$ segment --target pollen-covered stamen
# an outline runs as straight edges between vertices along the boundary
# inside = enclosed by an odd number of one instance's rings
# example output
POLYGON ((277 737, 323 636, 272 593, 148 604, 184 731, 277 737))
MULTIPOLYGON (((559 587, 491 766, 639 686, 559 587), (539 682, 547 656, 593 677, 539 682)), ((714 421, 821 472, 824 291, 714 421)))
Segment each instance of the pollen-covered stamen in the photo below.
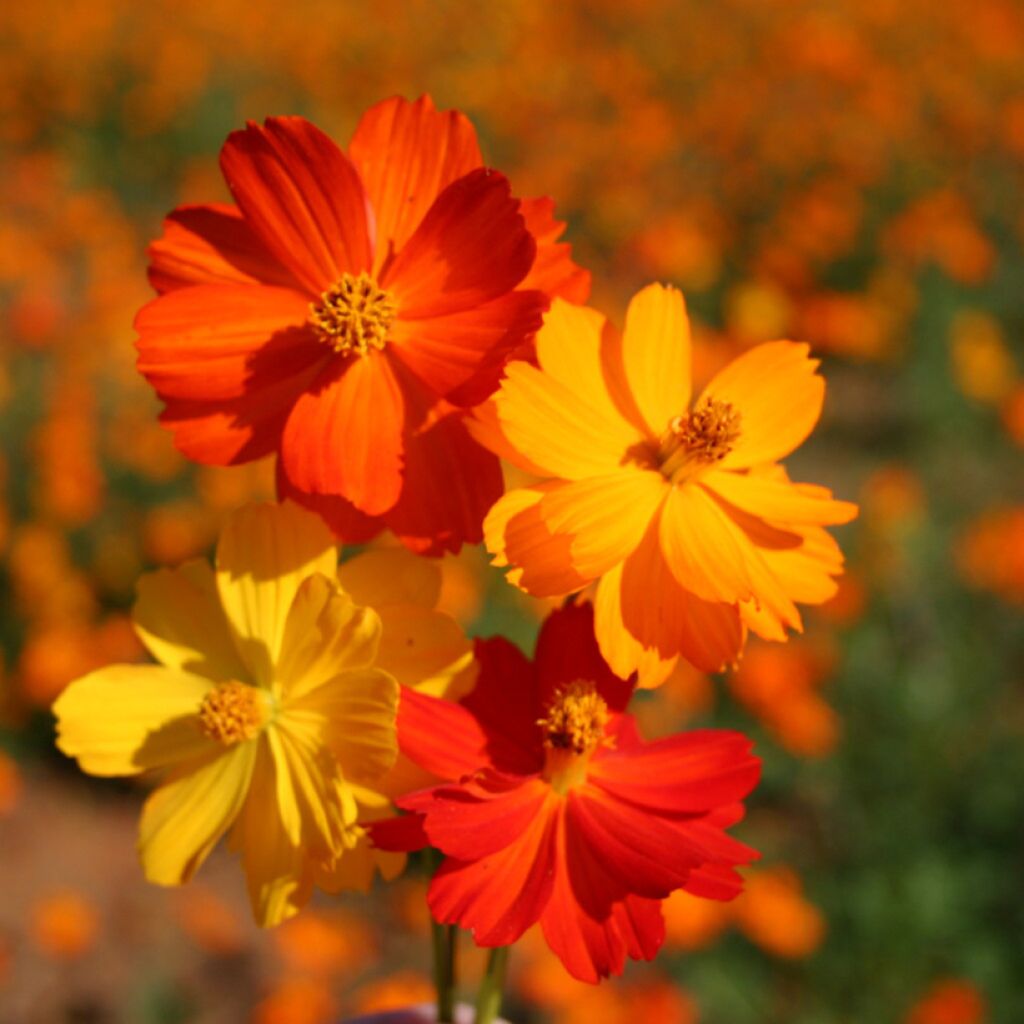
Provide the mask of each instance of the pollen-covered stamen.
POLYGON ((372 349, 381 350, 386 346, 389 330, 397 312, 397 302, 391 293, 379 287, 370 275, 364 272, 356 276, 346 273, 321 296, 320 302, 310 304, 310 322, 320 339, 339 353, 365 355, 372 349))
POLYGON ((205 696, 198 710, 198 724, 201 731, 207 736, 225 745, 229 745, 255 738, 262 730, 269 718, 269 697, 265 692, 253 686, 237 681, 229 681, 218 685, 205 696))
POLYGON ((731 403, 706 396, 691 412, 673 419, 661 439, 659 450, 661 472, 672 481, 683 478, 702 468, 721 461, 731 452, 740 435, 741 414, 731 403))
POLYGON ((544 775, 554 788, 563 793, 583 779, 590 756, 604 741, 609 715, 607 705, 592 682, 579 680, 560 688, 549 705, 545 717, 537 721, 543 733, 546 755, 544 775))

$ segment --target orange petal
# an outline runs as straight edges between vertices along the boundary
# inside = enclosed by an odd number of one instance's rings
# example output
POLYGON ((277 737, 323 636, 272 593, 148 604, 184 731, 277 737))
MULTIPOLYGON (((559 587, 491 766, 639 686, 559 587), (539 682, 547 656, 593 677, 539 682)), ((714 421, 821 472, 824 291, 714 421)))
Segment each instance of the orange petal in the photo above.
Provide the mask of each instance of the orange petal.
POLYGON ((349 146, 349 154, 361 177, 374 214, 376 230, 376 254, 373 272, 378 273, 386 260, 403 246, 423 219, 434 200, 447 186, 483 163, 472 123, 458 111, 438 111, 430 97, 425 95, 413 102, 397 97, 386 99, 367 110, 360 120, 349 146))
POLYGON ((310 390, 302 395, 291 412, 284 430, 281 453, 286 475, 295 487, 307 493, 341 495, 369 516, 380 514, 396 505, 402 485, 402 438, 405 401, 387 356, 372 354, 337 360, 327 367, 310 390))
POLYGON ((809 357, 809 345, 783 341, 761 344, 742 355, 719 372, 706 387, 703 394, 731 404, 739 411, 741 417, 739 438, 732 450, 718 466, 722 469, 740 469, 781 459, 800 445, 809 435, 820 417, 825 391, 825 381, 815 372, 820 362, 809 357))
POLYGON ((514 289, 527 273, 535 257, 535 244, 518 212, 518 202, 511 196, 507 178, 483 167, 455 181, 439 195, 411 237, 382 273, 381 284, 397 297, 400 320, 422 320, 476 307, 514 289))
POLYGON ((628 384, 640 412, 651 434, 658 439, 672 419, 685 413, 688 407, 691 393, 691 345, 690 328, 682 295, 677 289, 653 283, 635 295, 629 304, 622 341, 622 360, 628 384))
POLYGON ((613 472, 621 466, 629 450, 643 440, 636 429, 613 411, 609 403, 592 404, 589 390, 575 388, 525 362, 515 361, 506 366, 506 376, 495 398, 501 428, 508 441, 530 461, 545 468, 549 474, 567 479, 578 479, 613 472))
POLYGON ((345 272, 358 273, 369 268, 372 254, 366 215, 366 198, 357 172, 338 146, 313 124, 298 116, 268 118, 262 127, 251 121, 244 130, 231 133, 221 152, 221 168, 228 185, 249 226, 281 264, 286 266, 312 297, 317 297, 345 272))
POLYGON ((821 604, 833 597, 838 589, 834 577, 842 574, 844 559, 839 546, 833 537, 821 528, 809 527, 800 531, 801 543, 796 547, 759 548, 759 552, 770 570, 780 581, 788 596, 794 601, 806 604, 821 604))
POLYGON ((507 577, 510 582, 536 596, 563 596, 580 589, 590 581, 579 575, 573 567, 570 555, 571 537, 554 535, 546 525, 539 509, 540 500, 553 484, 509 491, 491 509, 484 522, 485 545, 494 557, 493 564, 497 566, 513 565, 507 577))
POLYGON ((800 485, 774 480, 762 475, 749 475, 721 470, 713 470, 700 476, 700 485, 710 490, 730 504, 750 514, 774 523, 798 525, 831 525, 845 523, 856 517, 858 510, 856 504, 832 499, 830 492, 823 488, 801 489, 800 485))
POLYGON ((721 601, 731 604, 752 597, 752 588, 744 551, 728 521, 728 516, 714 500, 700 488, 691 484, 672 487, 661 517, 660 542, 665 559, 672 573, 681 586, 706 600, 721 601))
POLYGON ((382 517, 371 517, 361 512, 350 502, 340 496, 314 494, 301 491, 289 480, 285 471, 283 459, 278 458, 276 469, 276 482, 278 499, 282 501, 289 499, 319 515, 337 538, 347 544, 364 544, 385 529, 382 517))
POLYGON ((549 490, 540 503, 540 514, 552 533, 568 535, 571 539, 570 555, 575 571, 583 578, 596 578, 622 561, 635 549, 662 501, 667 497, 669 485, 659 473, 626 467, 615 473, 565 483, 549 490))
POLYGON ((499 420, 495 400, 491 398, 477 406, 466 419, 465 426, 475 441, 500 458, 535 476, 542 477, 547 475, 546 470, 532 462, 511 445, 504 433, 499 420))
POLYGON ((178 207, 164 220, 162 237, 149 245, 147 252, 150 262, 148 273, 150 283, 158 293, 196 284, 269 284, 296 289, 300 287, 291 274, 273 257, 248 225, 237 208, 226 203, 178 207))
POLYGON ((308 310, 306 301, 296 291, 266 286, 228 285, 199 285, 170 292, 144 305, 136 317, 138 368, 162 398, 177 398, 195 401, 235 399, 288 378, 305 381, 306 372, 324 360, 324 350, 305 326, 308 310))
POLYGON ((437 396, 446 397, 459 390, 453 397, 461 405, 474 405, 485 398, 497 387, 500 374, 511 353, 539 328, 546 300, 541 292, 516 290, 475 307, 421 320, 398 319, 390 330, 389 343, 395 355, 437 396))
POLYGON ((579 304, 585 303, 589 297, 591 285, 591 273, 572 261, 570 244, 557 241, 567 227, 564 222, 556 220, 554 216, 554 203, 549 197, 521 200, 520 211, 537 245, 537 256, 531 269, 521 287, 541 290, 551 298, 560 297, 572 303, 579 304))

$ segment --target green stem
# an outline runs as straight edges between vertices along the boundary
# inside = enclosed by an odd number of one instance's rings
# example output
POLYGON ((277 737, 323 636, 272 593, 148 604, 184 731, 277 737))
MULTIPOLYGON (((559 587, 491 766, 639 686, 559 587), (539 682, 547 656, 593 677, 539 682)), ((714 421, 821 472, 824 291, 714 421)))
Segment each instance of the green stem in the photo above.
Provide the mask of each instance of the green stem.
POLYGON ((484 976, 481 982, 476 1005, 475 1024, 493 1024, 500 1013, 509 951, 510 946, 492 948, 489 956, 484 976))
MULTIPOLYGON (((451 1024, 454 1020, 455 989, 456 981, 456 961, 457 927, 440 924, 431 917, 431 926, 433 953, 434 979, 437 996, 437 1024, 451 1024)), ((435 851, 430 851, 429 863, 434 871, 439 865, 442 857, 435 851)))

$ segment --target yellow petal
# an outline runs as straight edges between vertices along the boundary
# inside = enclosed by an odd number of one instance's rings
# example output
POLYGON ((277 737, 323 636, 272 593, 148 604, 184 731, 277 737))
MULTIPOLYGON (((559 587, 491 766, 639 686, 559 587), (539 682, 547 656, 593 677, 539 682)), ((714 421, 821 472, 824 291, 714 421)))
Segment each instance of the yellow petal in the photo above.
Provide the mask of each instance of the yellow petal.
POLYGON ((636 547, 661 503, 668 495, 670 487, 659 473, 624 466, 615 473, 565 483, 550 490, 543 496, 539 508, 543 521, 553 533, 571 537, 570 555, 573 568, 583 578, 594 579, 624 560, 636 547))
POLYGON ((152 882, 163 885, 181 884, 189 879, 233 822, 244 804, 253 770, 258 743, 251 740, 223 749, 213 756, 184 767, 153 793, 144 804, 140 825, 139 849, 146 877, 152 882))
POLYGON ((280 719, 292 731, 299 727, 318 731, 323 743, 334 754, 346 779, 370 779, 383 773, 394 763, 397 753, 395 718, 400 688, 394 678, 386 672, 374 668, 344 672, 304 694, 300 700, 289 702, 280 719))
POLYGON ((230 515, 222 531, 216 555, 216 576, 221 602, 231 626, 239 654, 258 684, 269 687, 279 653, 287 616, 298 588, 306 577, 317 572, 333 578, 337 565, 337 553, 332 536, 320 518, 292 503, 277 504, 261 503, 246 506, 230 515))
POLYGON ((677 289, 653 283, 638 293, 629 304, 623 336, 622 359, 626 377, 637 407, 652 435, 658 439, 673 418, 686 413, 691 395, 691 346, 690 327, 682 295, 677 289))
POLYGON ((848 522, 857 516, 857 506, 849 502, 834 500, 827 489, 814 486, 807 487, 771 479, 763 475, 744 474, 722 470, 712 470, 701 475, 699 483, 732 505, 750 514, 774 523, 789 525, 834 525, 848 522))
POLYGON ((435 608, 441 591, 441 572, 436 562, 414 555, 404 547, 372 548, 348 560, 339 567, 337 577, 342 589, 348 593, 356 604, 376 608, 392 604, 412 604, 427 608, 435 608))
POLYGON ((730 403, 741 414, 740 435, 730 452, 718 466, 723 469, 740 469, 780 460, 800 445, 809 435, 820 417, 825 391, 825 381, 815 372, 820 362, 809 357, 809 345, 779 341, 760 345, 743 354, 720 371, 705 388, 703 395, 730 403))
POLYGON ((254 918, 261 927, 273 926, 294 915, 309 899, 312 887, 312 865, 300 846, 292 842, 282 822, 277 797, 277 769, 268 744, 259 744, 248 796, 230 837, 230 848, 241 853, 246 874, 247 885, 254 918))
POLYGON ((471 687, 473 676, 469 671, 474 662, 472 644, 458 624, 449 615, 407 604, 383 607, 379 610, 383 629, 376 666, 393 676, 399 684, 410 686, 435 696, 447 696, 453 700, 453 686, 461 687, 460 696, 471 687))
POLYGON ((528 474, 538 477, 544 477, 548 475, 546 470, 526 457, 513 446, 504 433, 497 411, 497 405, 492 397, 475 408, 466 418, 464 422, 469 433, 476 442, 503 460, 521 469, 528 474))
POLYGON ((138 582, 133 617, 136 631, 151 654, 164 665, 198 674, 213 680, 244 679, 246 674, 235 647, 227 620, 221 606, 212 569, 205 560, 192 560, 172 569, 164 569, 144 575, 138 582))
POLYGON ((495 399, 502 430, 511 444, 534 463, 545 468, 548 475, 568 479, 578 479, 610 472, 618 468, 628 450, 645 440, 641 432, 615 411, 605 391, 600 402, 588 392, 582 392, 529 364, 517 360, 506 367, 506 376, 495 399))
POLYGON ((295 699, 345 670, 370 666, 376 658, 381 629, 380 617, 371 609, 358 607, 333 579, 317 573, 307 577, 298 588, 286 621, 275 677, 284 699, 295 699))
POLYGON ((204 697, 214 685, 206 678, 160 666, 115 665, 100 669, 71 683, 52 706, 57 719, 57 746, 66 754, 77 759, 82 770, 101 776, 129 775, 207 754, 222 749, 198 730, 196 714, 204 697))

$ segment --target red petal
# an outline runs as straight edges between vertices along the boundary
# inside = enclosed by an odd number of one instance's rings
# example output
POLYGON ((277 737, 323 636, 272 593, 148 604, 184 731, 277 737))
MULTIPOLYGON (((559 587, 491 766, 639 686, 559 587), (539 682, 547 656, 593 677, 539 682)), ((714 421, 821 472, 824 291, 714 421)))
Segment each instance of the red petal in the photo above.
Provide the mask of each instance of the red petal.
POLYGON ((548 301, 540 291, 511 291, 480 305, 425 319, 407 319, 402 315, 392 326, 388 341, 397 357, 436 395, 450 397, 461 405, 476 405, 497 388, 502 369, 512 353, 539 329, 548 301))
POLYGON ((369 516, 359 510, 347 500, 339 496, 314 494, 301 491, 290 481, 285 472, 283 460, 278 458, 276 469, 277 496, 279 500, 290 499, 319 515, 339 540, 347 544, 363 544, 377 536, 384 528, 383 518, 369 516))
POLYGON ((413 103, 397 96, 387 99, 370 108, 361 118, 349 147, 349 154, 360 174, 374 213, 376 228, 376 248, 375 273, 408 240, 440 192, 451 183, 482 164, 474 128, 467 118, 457 111, 438 111, 429 96, 422 96, 413 103))
POLYGON ((236 207, 224 203, 179 207, 164 220, 162 237, 149 245, 147 251, 150 261, 148 276, 151 284, 158 293, 196 284, 270 284, 296 289, 300 287, 292 276, 267 250, 250 228, 236 207))
POLYGON ((538 698, 535 668, 517 647, 502 636, 475 641, 475 655, 480 670, 473 689, 461 702, 487 734, 487 751, 492 764, 497 770, 527 774, 539 772, 543 768, 544 754, 540 729, 536 723, 544 712, 538 698))
POLYGON ((419 693, 407 687, 402 687, 397 716, 398 741, 402 752, 431 774, 453 781, 488 765, 489 758, 486 752, 488 738, 486 730, 468 709, 459 704, 419 693))
POLYGON ((537 921, 548 904, 552 889, 554 848, 557 814, 550 806, 546 813, 538 814, 530 825, 506 848, 488 857, 468 863, 446 859, 431 883, 428 892, 428 903, 435 919, 443 923, 455 923, 472 930, 475 942, 484 946, 499 946, 514 943, 525 930, 537 921))
POLYGON ((456 181, 440 194, 413 235, 382 274, 381 284, 395 293, 399 304, 399 319, 418 320, 471 309, 513 290, 528 272, 535 256, 535 245, 518 211, 518 202, 512 198, 505 176, 481 167, 456 181))
POLYGON ((667 813, 695 813, 707 811, 724 804, 731 804, 745 797, 757 783, 760 773, 760 761, 750 753, 752 742, 742 734, 721 730, 697 730, 672 736, 625 751, 612 751, 592 762, 588 776, 590 781, 608 793, 636 805, 667 813))
POLYGON ((267 286, 233 285, 202 285, 172 291, 144 305, 136 317, 138 368, 162 398, 178 398, 193 401, 218 401, 240 398, 288 379, 295 385, 296 399, 309 381, 312 371, 324 361, 325 351, 306 328, 307 302, 295 291, 267 286))
POLYGON ((249 226, 273 255, 284 265, 313 297, 318 296, 346 272, 355 273, 368 269, 372 260, 363 187, 351 162, 328 136, 302 117, 276 117, 267 119, 262 127, 250 121, 245 130, 231 133, 221 152, 221 168, 230 189, 249 226))
POLYGON ((296 488, 307 493, 340 495, 369 515, 380 515, 396 505, 402 486, 402 437, 405 414, 403 395, 389 360, 378 353, 333 360, 296 404, 283 431, 282 450, 285 474, 296 488))
POLYGON ((567 606, 552 612, 545 621, 538 636, 535 658, 540 685, 539 700, 541 707, 545 706, 558 688, 565 684, 580 680, 590 681, 596 684, 598 691, 614 712, 625 709, 633 690, 632 681, 625 681, 613 673, 601 655, 595 638, 593 606, 587 602, 567 606))
POLYGON ((405 465, 402 491, 394 507, 386 516, 387 525, 407 547, 419 554, 440 555, 444 550, 457 552, 464 543, 477 544, 482 538, 484 516, 503 491, 503 480, 499 460, 475 442, 465 427, 465 415, 440 402, 428 415, 423 424, 405 438, 405 465))
POLYGON ((520 211, 537 245, 537 255, 529 273, 522 283, 522 287, 541 290, 550 298, 559 297, 576 304, 584 304, 590 296, 591 274, 572 261, 570 244, 557 241, 564 231, 567 224, 554 218, 554 202, 549 197, 521 200, 520 211))
POLYGON ((424 848, 430 845, 429 841, 423 828, 423 817, 418 814, 407 814, 398 817, 388 818, 364 824, 373 845, 376 849, 398 852, 410 852, 424 848))
POLYGON ((722 901, 730 901, 741 893, 744 885, 743 878, 733 868, 715 864, 708 864, 692 872, 683 889, 695 896, 722 901))

